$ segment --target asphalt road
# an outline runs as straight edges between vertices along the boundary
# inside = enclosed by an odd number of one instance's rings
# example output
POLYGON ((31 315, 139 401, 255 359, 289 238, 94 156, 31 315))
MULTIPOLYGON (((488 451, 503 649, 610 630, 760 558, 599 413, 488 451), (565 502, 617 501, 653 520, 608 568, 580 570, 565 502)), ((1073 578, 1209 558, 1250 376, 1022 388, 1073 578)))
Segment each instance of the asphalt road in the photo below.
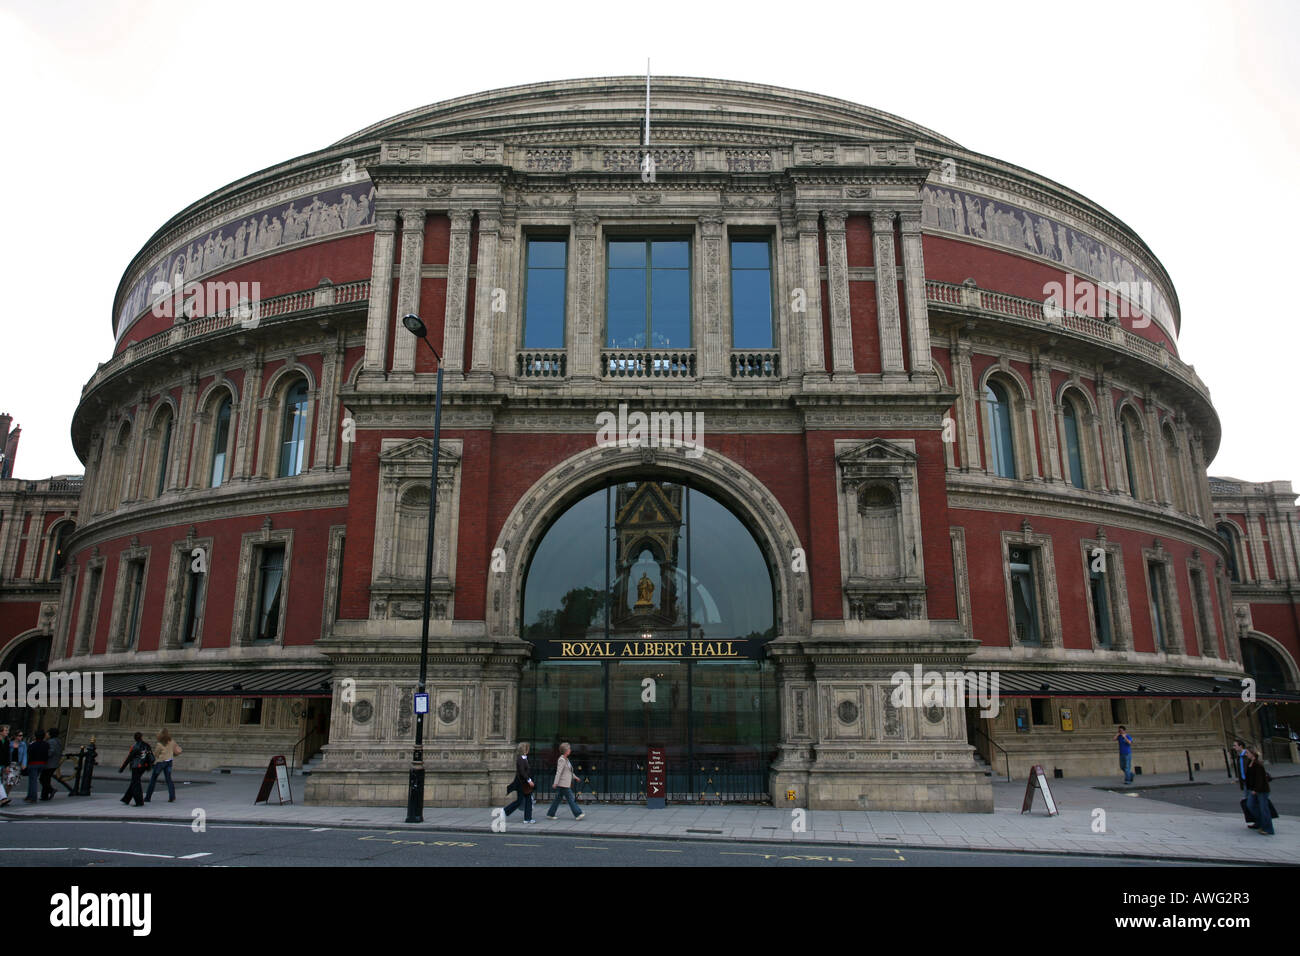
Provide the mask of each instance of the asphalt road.
POLYGON ((791 867, 802 868, 970 866, 1134 866, 1187 865, 1177 861, 1140 861, 1070 855, 872 847, 831 847, 826 845, 628 839, 549 834, 521 825, 501 834, 219 825, 197 834, 186 824, 37 820, 7 820, 0 824, 0 866, 64 867, 243 866, 268 867, 399 867, 422 866, 483 867, 529 866, 534 867, 791 867))
MULTIPOLYGON (((1142 799, 1158 801, 1201 810, 1230 813, 1240 813, 1240 801, 1245 794, 1234 784, 1219 784, 1213 785, 1164 786, 1147 790, 1134 790, 1142 799)), ((1300 775, 1281 778, 1274 778, 1270 785, 1270 797, 1279 814, 1275 826, 1284 826, 1300 817, 1300 775)), ((1116 787, 1110 789, 1121 790, 1126 788, 1116 787)), ((1226 780, 1226 772, 1222 778, 1226 780)))

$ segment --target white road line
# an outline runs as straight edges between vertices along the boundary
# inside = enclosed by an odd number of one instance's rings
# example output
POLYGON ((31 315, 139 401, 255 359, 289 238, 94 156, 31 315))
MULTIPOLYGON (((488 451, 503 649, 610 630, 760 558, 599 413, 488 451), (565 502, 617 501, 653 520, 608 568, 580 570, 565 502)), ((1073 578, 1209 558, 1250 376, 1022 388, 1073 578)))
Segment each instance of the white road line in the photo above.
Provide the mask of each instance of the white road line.
POLYGON ((149 853, 99 848, 93 848, 81 847, 80 850, 87 852, 108 853, 112 854, 129 855, 140 857, 145 857, 171 859, 176 859, 171 855, 149 853))
POLYGON ((207 856, 212 854, 209 852, 199 852, 179 857, 176 859, 187 860, 191 860, 207 856))
POLYGON ((330 827, 319 827, 311 830, 310 832, 326 832, 330 830, 330 827))

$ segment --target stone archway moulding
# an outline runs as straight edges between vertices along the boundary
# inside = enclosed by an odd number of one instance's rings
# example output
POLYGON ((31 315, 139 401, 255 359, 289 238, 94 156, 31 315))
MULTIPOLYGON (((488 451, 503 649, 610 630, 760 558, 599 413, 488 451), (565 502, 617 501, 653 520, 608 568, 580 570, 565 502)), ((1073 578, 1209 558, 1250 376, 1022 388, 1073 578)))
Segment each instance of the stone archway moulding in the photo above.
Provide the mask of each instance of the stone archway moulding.
POLYGON ((808 635, 811 625, 811 597, 806 573, 794 573, 791 558, 792 550, 802 546, 793 524, 779 502, 757 477, 732 460, 707 448, 699 458, 687 458, 685 449, 597 446, 566 458, 535 482, 517 501, 496 540, 489 568, 490 583, 486 619, 488 635, 501 639, 519 638, 519 618, 526 561, 550 522, 582 496, 611 478, 638 473, 668 480, 687 478, 696 487, 717 497, 740 514, 753 533, 777 577, 779 633, 785 637, 808 635))
POLYGON ((1255 641, 1272 651, 1280 660, 1292 687, 1300 687, 1300 668, 1285 646, 1279 641, 1266 633, 1252 629, 1245 632, 1241 639, 1255 641))

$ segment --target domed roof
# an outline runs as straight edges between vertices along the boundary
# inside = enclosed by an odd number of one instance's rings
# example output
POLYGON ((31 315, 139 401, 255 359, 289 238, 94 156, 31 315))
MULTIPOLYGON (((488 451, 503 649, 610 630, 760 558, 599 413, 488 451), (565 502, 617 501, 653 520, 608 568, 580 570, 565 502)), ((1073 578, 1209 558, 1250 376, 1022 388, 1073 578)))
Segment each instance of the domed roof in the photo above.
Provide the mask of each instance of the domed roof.
MULTIPOLYGON (((523 85, 473 94, 424 106, 383 120, 337 142, 334 147, 356 146, 385 139, 495 138, 513 142, 600 141, 637 142, 645 104, 645 76, 624 76, 565 80, 523 85)), ((651 79, 651 120, 654 139, 662 143, 676 140, 778 143, 806 139, 853 141, 886 140, 920 141, 960 148, 954 141, 900 117, 837 98, 762 84, 702 78, 655 76, 651 79)))

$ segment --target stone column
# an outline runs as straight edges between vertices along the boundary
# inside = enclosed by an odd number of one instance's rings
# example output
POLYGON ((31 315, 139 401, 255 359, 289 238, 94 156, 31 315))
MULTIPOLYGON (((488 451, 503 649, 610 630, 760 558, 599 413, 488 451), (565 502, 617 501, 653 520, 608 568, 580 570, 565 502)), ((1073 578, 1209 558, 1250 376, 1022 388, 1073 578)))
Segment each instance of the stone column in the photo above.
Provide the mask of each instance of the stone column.
POLYGON ((134 417, 129 441, 122 467, 121 500, 112 504, 115 509, 123 502, 132 502, 139 498, 140 473, 142 469, 141 454, 144 443, 144 435, 148 414, 146 406, 146 397, 142 391, 137 397, 134 409, 134 417))
POLYGON ((972 348, 968 341, 957 339, 952 348, 955 383, 959 392, 959 415, 962 432, 963 448, 961 467, 963 471, 981 471, 981 458, 978 425, 978 407, 979 399, 975 391, 971 361, 972 348))
POLYGON ((1153 489, 1155 500, 1160 504, 1168 506, 1172 504, 1172 493, 1168 463, 1165 458, 1163 436, 1154 394, 1149 388, 1143 395, 1144 414, 1148 439, 1148 458, 1152 469, 1153 489))
POLYGON ((596 267, 598 247, 598 218, 590 214, 579 214, 573 222, 573 253, 569 271, 566 322, 569 378, 593 380, 599 377, 598 359, 600 328, 596 313, 596 267))
POLYGON ((845 231, 846 214, 845 210, 829 210, 824 213, 826 235, 827 270, 831 336, 832 340, 832 370, 835 375, 851 375, 855 372, 852 343, 852 324, 850 310, 847 272, 848 268, 845 231))
POLYGON ((727 351, 732 344, 730 313, 723 317, 728 298, 724 283, 725 270, 725 219, 714 216, 699 217, 700 240, 701 284, 703 306, 701 315, 695 325, 692 343, 698 353, 700 378, 717 380, 727 377, 727 351))
POLYGON ((1103 372, 1099 371, 1095 376, 1098 410, 1103 448, 1105 455, 1104 465, 1106 473, 1105 486, 1110 490, 1121 492, 1127 491, 1127 473, 1125 468, 1121 434, 1118 424, 1114 399, 1111 387, 1103 372))
POLYGON ((912 376, 930 373, 932 367, 931 342, 926 291, 921 228, 921 216, 919 211, 900 212, 904 273, 904 290, 909 332, 910 360, 909 364, 912 376))
POLYGON ((779 279, 775 312, 779 319, 778 334, 774 341, 774 346, 781 350, 782 378, 797 378, 801 376, 804 365, 803 345, 804 339, 803 331, 806 315, 792 312, 792 290, 801 285, 798 277, 800 252, 797 221, 788 209, 782 212, 780 228, 781 241, 778 268, 779 279))
POLYGON ((197 397, 197 372, 191 369, 186 377, 174 426, 174 439, 177 446, 173 454, 169 477, 166 486, 168 490, 185 487, 191 450, 195 436, 195 427, 194 416, 197 397))
POLYGON ((442 355, 444 366, 448 372, 463 371, 466 316, 472 211, 464 209, 452 209, 449 214, 451 221, 446 303, 442 355))
POLYGON ((336 331, 335 341, 332 348, 323 349, 320 391, 320 399, 316 404, 315 435, 312 470, 332 470, 337 437, 339 432, 338 413, 339 376, 342 368, 343 354, 343 331, 336 331))
MULTIPOLYGON (((401 213, 402 221, 401 256, 398 291, 397 318, 399 325, 402 316, 410 313, 419 314, 421 269, 423 254, 424 231, 426 212, 422 209, 403 209, 401 213)), ((393 350, 393 371, 413 374, 415 353, 417 345, 416 337, 402 328, 395 327, 395 338, 393 350)))
MULTIPOLYGON (((255 453, 254 430, 257 406, 261 391, 265 360, 264 352, 259 349, 245 365, 243 386, 237 422, 242 425, 236 434, 236 444, 231 474, 233 479, 247 479, 253 475, 255 453)), ((235 410, 232 406, 232 428, 236 425, 235 410)))
POLYGON ((1258 514, 1249 510, 1249 501, 1247 501, 1247 510, 1244 516, 1246 527, 1246 535, 1255 572, 1256 581, 1263 582, 1271 580, 1258 514))
POLYGON ((1044 450, 1043 479, 1057 483, 1063 480, 1064 465, 1061 460, 1051 388, 1050 371, 1037 346, 1031 348, 1031 368, 1039 432, 1038 439, 1040 447, 1044 450))
POLYGON ((492 381, 492 351, 495 325, 504 319, 504 314, 492 312, 494 290, 500 288, 498 272, 498 253, 500 222, 499 209, 483 209, 479 211, 474 319, 470 375, 490 385, 492 381))
POLYGON ((383 371, 386 357, 396 212, 389 210, 378 210, 376 216, 376 227, 373 246, 371 280, 367 324, 364 366, 366 371, 383 371))
POLYGON ((493 374, 509 378, 514 374, 514 348, 521 340, 519 331, 523 316, 522 305, 522 286, 516 279, 519 269, 520 243, 515 242, 516 218, 514 208, 503 211, 498 236, 497 265, 497 284, 506 291, 506 312, 494 314, 492 324, 494 357, 492 363, 493 374))
MULTIPOLYGON (((1188 441, 1192 471, 1192 479, 1196 501, 1196 507, 1208 527, 1214 528, 1215 524, 1212 500, 1208 479, 1206 463, 1204 457, 1203 443, 1199 434, 1193 433, 1188 441)), ((1248 569, 1240 568, 1243 582, 1248 569)))
POLYGON ((896 380, 904 374, 904 362, 901 334, 901 321, 897 293, 897 275, 893 228, 895 213, 882 211, 871 212, 878 320, 883 372, 886 380, 896 380))
POLYGON ((797 213, 797 223, 799 250, 799 264, 796 287, 805 293, 801 298, 806 311, 796 314, 796 321, 802 321, 803 335, 804 383, 828 381, 825 365, 820 290, 820 267, 818 213, 801 209, 797 213))

